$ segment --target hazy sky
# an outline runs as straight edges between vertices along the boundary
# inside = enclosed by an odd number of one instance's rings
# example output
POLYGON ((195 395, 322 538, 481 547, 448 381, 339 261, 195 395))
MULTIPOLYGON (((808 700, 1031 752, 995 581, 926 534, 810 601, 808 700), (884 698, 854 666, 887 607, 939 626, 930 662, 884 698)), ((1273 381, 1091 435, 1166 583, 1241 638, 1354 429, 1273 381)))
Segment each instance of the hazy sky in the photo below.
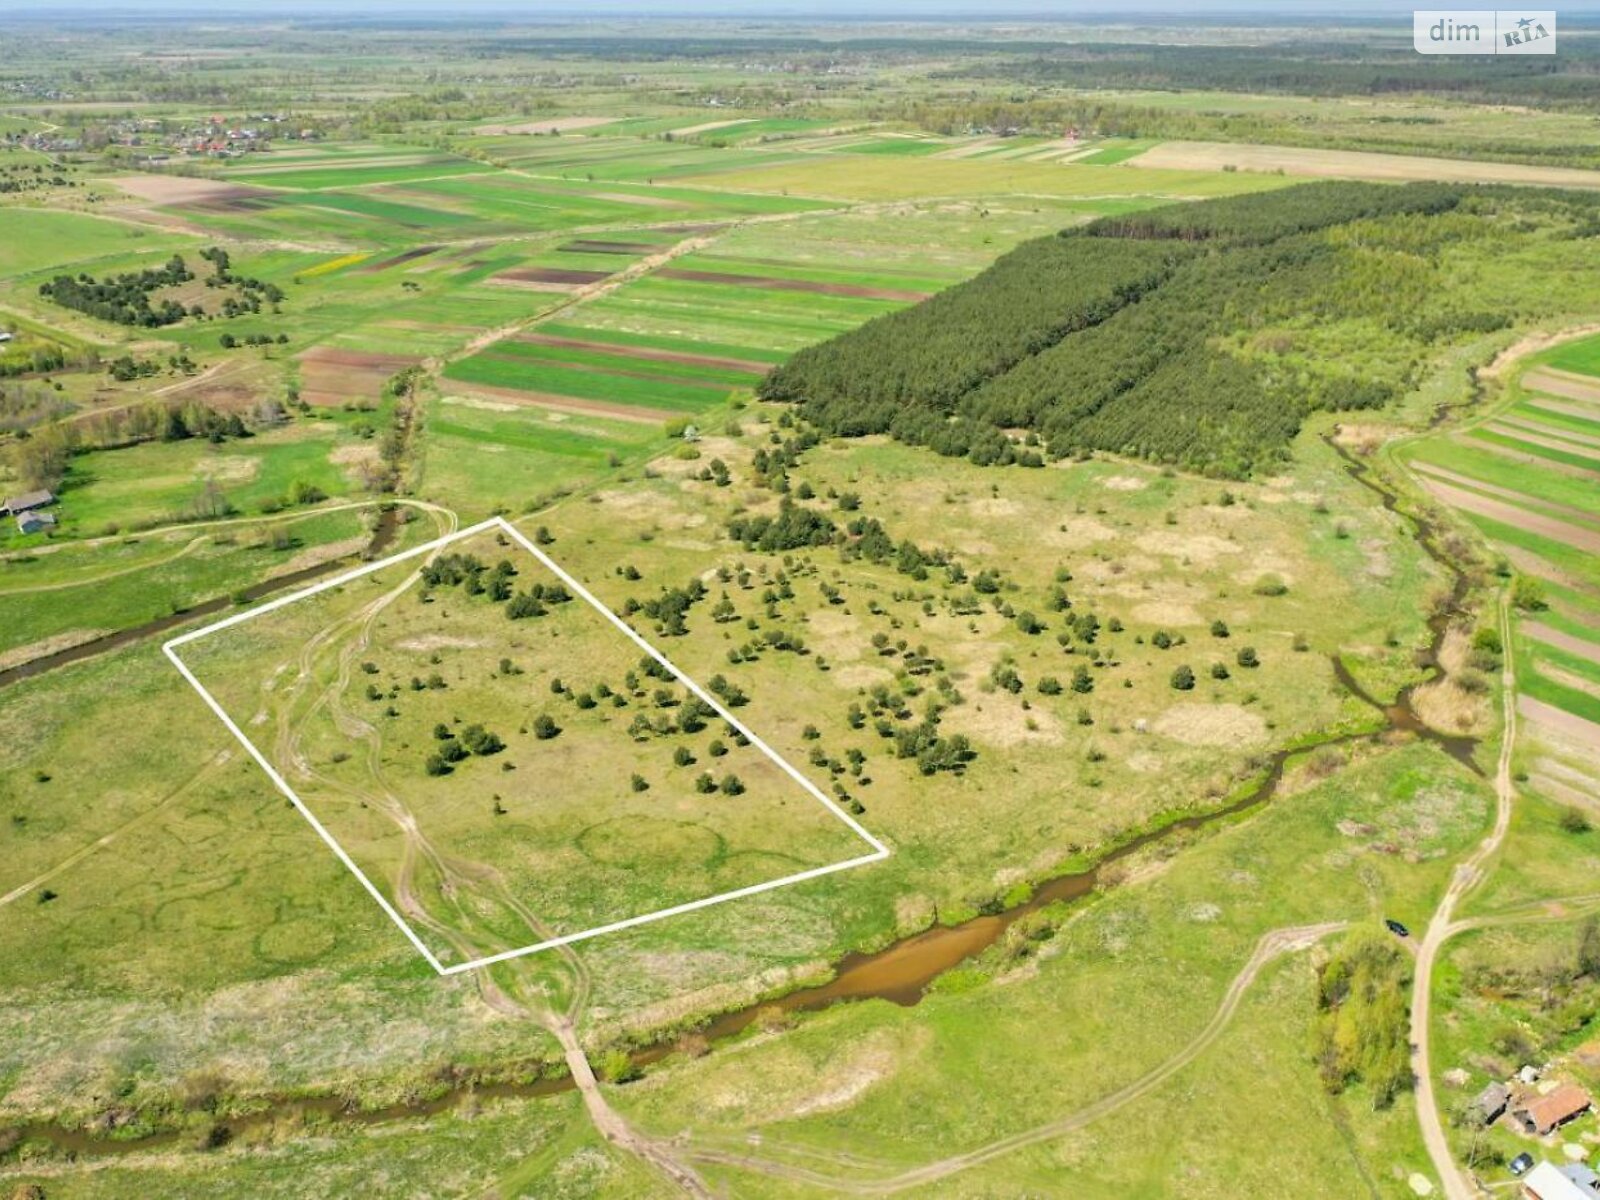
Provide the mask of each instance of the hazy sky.
MULTIPOLYGON (((202 17, 247 10, 263 16, 308 13, 323 15, 342 13, 457 16, 484 12, 506 17, 544 18, 613 15, 706 15, 872 19, 931 15, 988 20, 1012 16, 1089 18, 1102 15, 1121 23, 1137 15, 1220 14, 1262 16, 1391 16, 1408 19, 1413 8, 1438 4, 1439 0, 1398 3, 1386 0, 1127 0, 1120 4, 1107 0, 902 0, 551 0, 259 0, 252 4, 242 0, 57 0, 47 4, 23 2, 14 9, 32 12, 70 10, 75 12, 188 14, 202 17)), ((1559 12, 1600 12, 1600 0, 1576 0, 1559 6, 1559 12)), ((1495 7, 1480 0, 1460 7, 1495 7)))

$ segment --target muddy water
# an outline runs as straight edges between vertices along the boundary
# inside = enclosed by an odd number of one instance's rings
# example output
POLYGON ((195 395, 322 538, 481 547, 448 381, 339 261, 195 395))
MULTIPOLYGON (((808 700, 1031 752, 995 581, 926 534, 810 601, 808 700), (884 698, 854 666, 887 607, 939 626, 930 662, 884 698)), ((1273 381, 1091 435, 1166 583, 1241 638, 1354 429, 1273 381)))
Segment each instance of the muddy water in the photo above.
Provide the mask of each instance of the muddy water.
POLYGON ((573 1090, 570 1078, 561 1077, 528 1084, 480 1084, 470 1088, 453 1088, 429 1100, 405 1102, 374 1109, 355 1109, 338 1097, 270 1098, 259 1112, 215 1123, 211 1128, 187 1133, 168 1131, 143 1137, 112 1140, 101 1134, 44 1124, 23 1126, 18 1130, 24 1141, 47 1142, 56 1150, 72 1158, 101 1158, 182 1148, 216 1148, 244 1135, 282 1123, 329 1119, 358 1127, 433 1116, 458 1108, 469 1094, 480 1101, 534 1098, 573 1090))
MULTIPOLYGON (((1096 891, 1104 868, 1152 845, 1196 831, 1270 802, 1278 792, 1288 759, 1311 750, 1371 740, 1395 731, 1432 741, 1469 768, 1482 774, 1473 757, 1477 739, 1439 734, 1423 723, 1410 702, 1417 683, 1401 692, 1394 704, 1383 703, 1366 692, 1336 655, 1332 666, 1339 682, 1386 717, 1386 727, 1376 733, 1345 733, 1270 756, 1255 784, 1222 808, 1181 818, 1114 847, 1092 868, 1051 878, 1017 905, 954 925, 935 927, 896 941, 881 951, 848 953, 836 965, 833 978, 825 984, 798 990, 713 1017, 699 1032, 712 1043, 736 1036, 774 1014, 813 1012, 846 1002, 876 998, 904 1006, 919 1004, 936 978, 998 942, 1012 925, 1053 903, 1075 901, 1096 891)), ((425 1117, 449 1110, 469 1098, 524 1097, 553 1094, 572 1089, 566 1078, 521 1085, 459 1086, 428 1101, 365 1112, 349 1111, 335 1098, 269 1100, 262 1113, 219 1126, 223 1140, 296 1115, 317 1115, 365 1124, 425 1117)), ((1422 663, 1430 672, 1424 683, 1438 676, 1438 654, 1451 621, 1459 615, 1471 582, 1443 551, 1434 525, 1399 510, 1398 499, 1365 464, 1328 438, 1328 444, 1345 462, 1352 477, 1375 493, 1386 507, 1411 525, 1424 552, 1448 571, 1453 581, 1449 600, 1428 621, 1431 639, 1422 663)), ((137 1141, 113 1143, 51 1125, 26 1126, 24 1133, 74 1155, 91 1156, 173 1146, 181 1135, 165 1133, 137 1141)), ((634 1053, 635 1066, 646 1067, 669 1056, 676 1046, 663 1042, 634 1053)))
POLYGON ((360 557, 374 557, 382 553, 394 540, 399 528, 399 509, 390 509, 382 512, 372 538, 361 555, 339 558, 274 577, 242 590, 237 601, 232 595, 214 598, 194 605, 182 611, 38 658, 0 672, 0 688, 66 665, 101 655, 131 644, 153 638, 203 617, 226 611, 241 602, 248 603, 317 579, 336 570, 347 568, 360 557))
MULTIPOLYGON (((1440 678, 1443 672, 1439 654, 1451 626, 1465 613, 1464 605, 1472 584, 1468 574, 1442 549, 1439 528, 1425 517, 1401 511, 1397 495, 1374 474, 1370 467, 1329 435, 1323 441, 1342 459, 1351 477, 1379 497, 1383 507, 1411 526, 1421 550, 1448 573, 1451 579, 1450 593, 1427 620, 1431 641, 1417 664, 1428 671, 1425 678, 1406 687, 1392 704, 1384 704, 1365 690, 1336 655, 1333 664, 1337 679, 1355 696, 1384 714, 1391 728, 1433 743, 1481 777, 1485 772, 1473 757, 1479 740, 1471 736, 1441 734, 1422 721, 1412 702, 1416 690, 1440 678)), ((1443 405, 1433 421, 1436 426, 1451 410, 1443 405)), ((1473 379, 1474 397, 1482 392, 1474 372, 1473 379)))

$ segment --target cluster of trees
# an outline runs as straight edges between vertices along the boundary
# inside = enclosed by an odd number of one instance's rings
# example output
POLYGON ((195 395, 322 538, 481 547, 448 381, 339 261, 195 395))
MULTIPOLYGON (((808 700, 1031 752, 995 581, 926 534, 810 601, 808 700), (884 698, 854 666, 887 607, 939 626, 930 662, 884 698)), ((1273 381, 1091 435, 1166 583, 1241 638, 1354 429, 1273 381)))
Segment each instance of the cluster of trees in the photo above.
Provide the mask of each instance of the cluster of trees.
POLYGON ((764 379, 759 392, 766 399, 803 402, 803 415, 830 432, 851 436, 888 432, 908 406, 920 413, 950 414, 961 397, 986 380, 1059 342, 1067 333, 1099 323, 1155 286, 1169 273, 1180 249, 1161 245, 1120 246, 1091 238, 1047 237, 1023 244, 969 283, 943 291, 922 304, 877 319, 827 343, 802 350, 764 379))
MULTIPOLYGON (((0 383, 0 433, 21 433, 70 413, 74 406, 48 385, 36 383, 0 383)), ((5 374, 0 368, 0 377, 5 374)))
POLYGON ((426 376, 424 368, 417 366, 402 370, 387 380, 383 388, 384 398, 393 400, 391 424, 379 441, 379 468, 366 482, 373 491, 394 492, 399 485, 414 423, 416 393, 426 376))
POLYGON ((778 516, 738 516, 728 522, 728 534, 748 550, 774 553, 830 544, 834 539, 838 528, 827 516, 795 503, 786 496, 781 502, 778 516))
POLYGON ((657 631, 664 636, 682 636, 688 633, 686 621, 689 611, 707 595, 706 584, 696 576, 683 587, 665 588, 656 597, 640 601, 629 597, 624 609, 626 616, 641 612, 656 623, 657 631))
POLYGON ((43 338, 31 336, 21 336, 0 347, 0 378, 8 378, 31 374, 42 374, 59 371, 71 367, 92 367, 98 364, 98 354, 91 348, 72 351, 62 344, 43 338))
POLYGON ((1281 459, 1308 412, 1381 407, 1411 378, 1430 343, 1495 327, 1504 315, 1476 312, 1431 287, 1416 264, 1463 233, 1455 208, 1504 219, 1574 200, 1543 194, 1436 184, 1385 185, 1329 182, 1102 219, 1081 230, 1026 243, 973 280, 798 354, 763 382, 765 397, 798 402, 801 415, 832 435, 881 433, 982 464, 1005 465, 1109 451, 1226 477, 1244 477, 1281 459), (1253 340, 1255 332, 1312 320, 1319 325, 1377 320, 1398 335, 1366 357, 1297 352, 1294 336, 1253 340), (1362 240, 1340 234, 1360 221, 1362 240), (1374 251, 1386 239, 1395 247, 1389 256, 1374 251))
POLYGON ((181 255, 175 254, 162 267, 115 275, 101 281, 85 273, 58 276, 40 286, 40 294, 56 303, 99 319, 122 325, 151 328, 174 324, 189 316, 189 309, 169 298, 152 306, 151 295, 161 288, 179 285, 195 278, 181 255))
POLYGON ((448 726, 442 723, 435 726, 434 735, 436 746, 425 758, 424 769, 429 776, 442 776, 450 773, 458 763, 471 756, 488 757, 504 749, 506 745, 501 738, 478 723, 468 725, 458 734, 448 726))
POLYGON ((1404 187, 1348 181, 1331 181, 1292 189, 1210 200, 1100 218, 1085 228, 1086 236, 1144 239, 1223 240, 1232 243, 1265 244, 1296 233, 1312 232, 1337 225, 1407 213, 1439 214, 1455 208, 1463 199, 1463 190, 1457 185, 1418 182, 1404 187))
MULTIPOLYGON (((1507 1072, 1524 1063, 1537 1062, 1556 1052, 1593 1024, 1600 1009, 1600 922, 1592 916, 1580 922, 1574 934, 1543 937, 1510 953, 1500 944, 1492 951, 1467 954, 1462 965, 1463 984, 1471 993, 1488 998, 1502 1010, 1505 1018, 1490 1030, 1488 1050, 1500 1060, 1497 1066, 1507 1072)), ((1470 1108, 1458 1117, 1475 1118, 1470 1108)))
POLYGON ((1408 44, 1390 46, 1286 40, 1267 45, 1229 46, 1094 43, 1052 47, 1048 52, 1017 57, 970 60, 950 73, 960 77, 1001 78, 1014 90, 1020 83, 1065 84, 1084 90, 1211 90, 1315 96, 1446 94, 1457 100, 1476 103, 1581 108, 1593 112, 1600 104, 1584 77, 1593 73, 1595 52, 1585 47, 1586 70, 1535 58, 1501 58, 1485 63, 1446 56, 1417 56, 1408 44))
MULTIPOLYGON (((215 443, 254 436, 240 413, 219 411, 197 402, 153 402, 105 411, 68 423, 57 422, 40 427, 16 429, 17 437, 5 451, 9 468, 26 486, 57 490, 65 475, 73 455, 94 450, 112 449, 152 441, 178 441, 201 436, 215 443)), ((5 428, 6 394, 0 391, 0 428, 5 428)))
POLYGON ((513 580, 518 573, 510 560, 502 559, 492 567, 473 554, 454 553, 443 555, 424 566, 420 573, 424 588, 420 598, 429 602, 431 589, 443 587, 459 587, 469 596, 485 595, 493 603, 502 604, 508 619, 517 620, 544 616, 551 607, 571 602, 572 594, 559 582, 537 583, 519 592, 514 590, 513 580))
MULTIPOLYGON (((112 323, 145 328, 168 326, 188 318, 209 319, 205 309, 197 304, 186 306, 171 298, 153 300, 155 292, 186 283, 196 278, 181 255, 175 253, 162 267, 115 275, 101 281, 86 273, 57 276, 40 287, 40 294, 60 305, 112 323)), ((276 308, 286 295, 277 285, 251 277, 233 275, 227 250, 214 246, 202 250, 199 255, 213 265, 213 273, 205 279, 207 288, 233 288, 219 308, 224 319, 261 312, 264 302, 276 308)), ((288 342, 286 336, 258 334, 245 339, 245 344, 259 345, 288 342)), ((223 335, 225 349, 239 343, 230 335, 223 335)))
POLYGON ((1337 1094, 1358 1081, 1367 1085, 1375 1108, 1387 1108, 1400 1092, 1412 1086, 1407 999, 1410 977, 1409 960, 1390 937, 1377 928, 1364 926, 1348 935, 1316 973, 1316 1012, 1312 1033, 1312 1051, 1322 1082, 1330 1093, 1337 1094))
MULTIPOLYGON (((505 611, 508 619, 517 620, 544 616, 551 606, 556 606, 570 602, 573 597, 561 583, 546 584, 537 583, 530 588, 511 596, 506 602, 505 611)), ((491 586, 491 597, 495 594, 491 586)))
POLYGON ((34 190, 46 190, 53 187, 70 187, 79 186, 78 182, 66 176, 56 164, 33 163, 9 166, 0 170, 0 194, 16 194, 34 190))

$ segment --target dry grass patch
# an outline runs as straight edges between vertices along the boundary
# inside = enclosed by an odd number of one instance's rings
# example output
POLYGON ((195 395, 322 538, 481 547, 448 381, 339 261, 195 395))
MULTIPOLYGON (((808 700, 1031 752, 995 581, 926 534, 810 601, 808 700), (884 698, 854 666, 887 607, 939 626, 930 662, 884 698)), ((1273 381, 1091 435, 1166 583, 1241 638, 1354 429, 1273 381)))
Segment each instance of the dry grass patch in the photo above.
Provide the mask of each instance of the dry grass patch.
POLYGON ((194 467, 194 474, 198 477, 221 485, 247 483, 256 478, 260 469, 260 459, 254 457, 237 455, 216 455, 201 458, 194 467))
POLYGON ((1188 702, 1171 706, 1152 722, 1151 729, 1156 733, 1188 746, 1227 747, 1243 747, 1259 744, 1265 740, 1267 732, 1264 720, 1258 715, 1237 704, 1211 704, 1188 702))
POLYGON ((1065 741, 1062 725, 1055 716, 1038 708, 1023 709, 1020 702, 993 695, 984 695, 945 713, 941 728, 953 733, 963 733, 979 744, 1002 748, 1033 744, 1042 745, 1058 745, 1065 741))
POLYGON ((1394 181, 1427 180, 1468 183, 1494 182, 1561 187, 1600 188, 1600 171, 1519 164, 1472 161, 1372 152, 1174 140, 1156 145, 1123 165, 1137 169, 1229 170, 1281 173, 1296 176, 1394 181))

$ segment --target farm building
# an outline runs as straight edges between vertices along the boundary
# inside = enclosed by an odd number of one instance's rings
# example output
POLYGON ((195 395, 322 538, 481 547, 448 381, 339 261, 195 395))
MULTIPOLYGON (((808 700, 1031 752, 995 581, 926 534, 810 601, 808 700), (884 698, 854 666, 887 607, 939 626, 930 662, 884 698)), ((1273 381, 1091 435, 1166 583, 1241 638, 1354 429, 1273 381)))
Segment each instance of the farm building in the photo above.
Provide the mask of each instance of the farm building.
POLYGON ((1576 1085, 1568 1083, 1558 1087, 1547 1095, 1536 1097, 1513 1111, 1513 1117, 1527 1134, 1542 1136, 1549 1133, 1587 1110, 1591 1102, 1587 1093, 1576 1085))
POLYGON ((1521 1193, 1525 1200, 1596 1200, 1600 1195, 1600 1176, 1582 1164, 1560 1166, 1544 1161, 1535 1166, 1523 1180, 1521 1193))
POLYGON ((57 522, 54 514, 38 511, 27 511, 18 515, 16 519, 19 531, 25 535, 56 527, 57 522))
POLYGON ((0 511, 14 516, 47 506, 55 501, 54 495, 49 490, 39 490, 18 495, 7 499, 0 511))
POLYGON ((1493 1082, 1477 1095, 1472 1103, 1484 1125, 1491 1124, 1503 1115, 1509 1103, 1510 1097, 1509 1089, 1501 1082, 1493 1082))

